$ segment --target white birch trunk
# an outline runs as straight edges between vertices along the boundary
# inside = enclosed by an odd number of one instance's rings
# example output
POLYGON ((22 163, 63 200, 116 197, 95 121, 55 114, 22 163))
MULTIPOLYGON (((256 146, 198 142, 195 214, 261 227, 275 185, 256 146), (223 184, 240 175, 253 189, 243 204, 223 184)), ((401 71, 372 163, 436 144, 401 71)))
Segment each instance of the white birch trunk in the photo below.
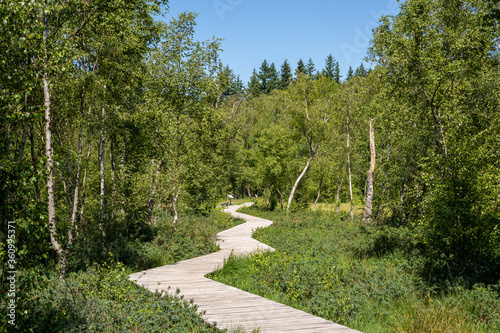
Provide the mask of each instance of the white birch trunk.
POLYGON ((318 189, 318 193, 313 205, 313 211, 317 210, 316 209, 317 204, 321 194, 321 188, 323 179, 323 175, 320 180, 318 189))
POLYGON ((354 207, 353 202, 352 179, 351 174, 350 151, 350 138, 349 119, 349 115, 347 115, 347 147, 348 167, 349 188, 350 190, 350 204, 351 202, 350 211, 351 221, 353 221, 353 211, 354 207))
POLYGON ((155 198, 158 180, 160 175, 162 163, 162 160, 160 159, 157 166, 155 176, 152 183, 150 187, 151 189, 150 199, 148 205, 148 210, 147 219, 146 221, 148 225, 151 225, 152 215, 155 202, 155 198))
POLYGON ((106 211, 106 203, 105 172, 104 157, 105 149, 104 128, 105 110, 104 103, 101 106, 101 127, 100 136, 99 153, 100 179, 100 216, 99 229, 102 237, 105 238, 105 233, 104 226, 103 222, 107 220, 106 211))
POLYGON ((78 149, 78 158, 77 171, 74 191, 73 206, 72 210, 71 225, 68 231, 68 244, 71 245, 73 240, 73 231, 75 227, 77 216, 78 207, 79 193, 79 188, 81 168, 82 146, 82 133, 81 129, 79 134, 78 149))
POLYGON ((313 154, 312 152, 302 172, 297 179, 294 184, 290 193, 290 194, 287 205, 287 211, 290 211, 291 203, 292 205, 294 195, 299 184, 301 180, 306 173, 310 166, 310 164, 314 156, 314 152, 313 154))
POLYGON ((46 126, 45 129, 45 147, 47 159, 48 178, 47 179, 48 203, 48 219, 49 223, 50 239, 52 247, 56 251, 59 263, 59 275, 61 279, 65 279, 66 261, 65 253, 62 247, 56 239, 57 232, 55 210, 55 196, 54 192, 55 188, 54 178, 55 180, 52 140, 52 133, 51 126, 52 122, 50 105, 51 103, 50 86, 47 73, 44 73, 43 80, 45 115, 46 126))
POLYGON ((370 162, 370 167, 368 172, 367 181, 367 190, 365 206, 363 219, 363 223, 367 224, 371 223, 373 201, 374 189, 374 175, 376 164, 376 158, 375 141, 373 123, 373 119, 370 119, 369 124, 369 131, 370 153, 371 157, 370 162))

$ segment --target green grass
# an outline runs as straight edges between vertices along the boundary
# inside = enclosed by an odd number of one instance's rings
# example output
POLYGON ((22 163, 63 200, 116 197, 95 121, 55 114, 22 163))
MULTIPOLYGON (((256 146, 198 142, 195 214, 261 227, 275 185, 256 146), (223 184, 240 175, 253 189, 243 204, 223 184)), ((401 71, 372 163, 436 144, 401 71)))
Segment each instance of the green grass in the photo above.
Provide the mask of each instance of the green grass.
POLYGON ((245 213, 270 219, 275 222, 271 227, 257 230, 254 237, 278 250, 273 253, 259 253, 241 258, 230 257, 223 269, 211 274, 213 279, 303 310, 364 332, 500 332, 500 284, 493 286, 476 285, 471 290, 454 285, 437 293, 420 274, 421 260, 417 253, 412 250, 412 234, 409 230, 384 227, 365 227, 358 222, 352 223, 345 214, 340 219, 333 211, 302 212, 292 213, 259 211, 258 207, 241 209, 245 213))
MULTIPOLYGON (((328 203, 318 203, 316 207, 317 211, 322 211, 335 212, 337 207, 336 204, 328 203)), ((356 216, 360 216, 362 215, 364 210, 364 206, 360 205, 354 205, 353 214, 356 216)), ((339 207, 341 212, 351 213, 350 212, 350 203, 340 203, 339 207)), ((311 203, 310 208, 312 211, 313 205, 311 203)))

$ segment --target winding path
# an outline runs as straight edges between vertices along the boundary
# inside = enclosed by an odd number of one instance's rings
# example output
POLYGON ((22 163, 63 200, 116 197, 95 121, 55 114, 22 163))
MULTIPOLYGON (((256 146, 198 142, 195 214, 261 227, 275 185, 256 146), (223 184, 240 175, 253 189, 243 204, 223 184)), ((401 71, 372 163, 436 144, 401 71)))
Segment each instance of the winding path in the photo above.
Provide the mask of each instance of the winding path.
POLYGON ((250 253, 259 250, 275 251, 273 248, 252 238, 255 229, 270 226, 272 221, 267 220, 236 212, 240 207, 252 205, 248 203, 237 206, 231 206, 224 211, 235 217, 243 219, 247 222, 217 234, 220 251, 210 254, 168 265, 136 273, 130 275, 130 279, 152 291, 174 292, 178 287, 186 299, 193 299, 199 310, 204 311, 204 319, 220 328, 237 329, 248 331, 259 328, 261 332, 358 332, 344 326, 270 300, 206 278, 205 275, 214 271, 222 266, 225 260, 232 252, 237 255, 250 253))

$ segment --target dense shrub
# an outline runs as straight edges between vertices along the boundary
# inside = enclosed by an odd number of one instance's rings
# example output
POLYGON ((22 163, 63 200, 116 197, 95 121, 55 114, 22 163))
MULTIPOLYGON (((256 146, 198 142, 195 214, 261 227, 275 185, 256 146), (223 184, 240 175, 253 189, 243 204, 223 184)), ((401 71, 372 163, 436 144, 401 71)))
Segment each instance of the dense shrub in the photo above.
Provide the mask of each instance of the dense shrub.
MULTIPOLYGON (((216 251, 215 236, 218 232, 232 227, 242 222, 220 211, 216 211, 207 217, 181 215, 179 222, 174 224, 169 217, 157 219, 146 236, 139 233, 124 235, 117 233, 106 236, 110 239, 91 239, 77 238, 74 246, 70 250, 68 259, 69 267, 66 282, 61 281, 57 275, 54 261, 51 265, 26 268, 20 265, 16 279, 16 320, 19 332, 210 332, 217 331, 204 323, 192 305, 175 297, 163 297, 138 287, 127 279, 127 273, 167 264, 216 251), (111 263, 111 267, 104 263, 111 263)), ((8 288, 6 260, 2 260, 1 288, 8 288)), ((5 309, 10 299, 6 293, 0 293, 0 307, 5 309)), ((10 327, 7 323, 8 317, 4 316, 0 320, 0 333, 10 327)), ((4 258, 6 252, 0 252, 0 257, 4 258)), ((20 250, 23 258, 29 256, 20 250)))
POLYGON ((153 293, 129 281, 123 266, 109 267, 105 266, 100 267, 96 266, 84 272, 70 274, 64 282, 56 276, 42 277, 38 276, 39 284, 30 290, 28 295, 18 307, 18 331, 23 332, 202 332, 214 332, 218 331, 204 322, 197 313, 197 308, 185 300, 169 295, 163 296, 158 293, 153 293))

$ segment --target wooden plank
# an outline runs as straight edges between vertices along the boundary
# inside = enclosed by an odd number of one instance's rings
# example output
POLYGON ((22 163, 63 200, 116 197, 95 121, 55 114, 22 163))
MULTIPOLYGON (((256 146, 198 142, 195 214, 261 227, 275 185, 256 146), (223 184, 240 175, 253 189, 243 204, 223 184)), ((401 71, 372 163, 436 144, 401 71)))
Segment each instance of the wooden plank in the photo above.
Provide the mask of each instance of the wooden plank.
POLYGON ((358 332, 344 326, 270 300, 206 278, 204 276, 220 268, 231 253, 238 254, 245 254, 254 252, 258 250, 269 251, 275 250, 271 247, 251 238, 255 229, 272 225, 271 221, 236 212, 241 206, 231 206, 224 211, 235 217, 243 219, 248 222, 224 231, 217 235, 220 248, 218 252, 137 273, 131 274, 130 279, 152 291, 165 292, 172 295, 176 295, 176 290, 180 289, 180 294, 187 300, 193 299, 199 310, 204 312, 203 318, 211 323, 215 323, 219 328, 238 329, 250 332, 254 329, 259 328, 261 332, 271 332, 275 333, 284 332, 343 332, 358 332))

